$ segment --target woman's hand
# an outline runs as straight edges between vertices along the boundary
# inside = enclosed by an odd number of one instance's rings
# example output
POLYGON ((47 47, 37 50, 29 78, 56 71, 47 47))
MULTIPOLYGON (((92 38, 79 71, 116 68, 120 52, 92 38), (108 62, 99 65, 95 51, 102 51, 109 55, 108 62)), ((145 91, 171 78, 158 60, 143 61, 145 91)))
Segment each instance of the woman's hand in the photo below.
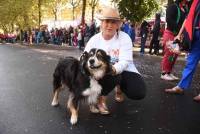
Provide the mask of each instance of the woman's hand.
POLYGON ((181 41, 181 35, 177 34, 179 35, 175 36, 174 41, 176 40, 181 41))

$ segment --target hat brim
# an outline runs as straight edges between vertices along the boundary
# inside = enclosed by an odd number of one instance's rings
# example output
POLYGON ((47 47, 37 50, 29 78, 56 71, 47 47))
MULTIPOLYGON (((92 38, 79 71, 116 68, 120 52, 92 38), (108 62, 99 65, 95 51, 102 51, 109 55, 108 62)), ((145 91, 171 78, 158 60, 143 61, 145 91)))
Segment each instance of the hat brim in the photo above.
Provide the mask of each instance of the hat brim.
POLYGON ((112 20, 121 21, 121 19, 116 17, 100 17, 99 20, 112 20))

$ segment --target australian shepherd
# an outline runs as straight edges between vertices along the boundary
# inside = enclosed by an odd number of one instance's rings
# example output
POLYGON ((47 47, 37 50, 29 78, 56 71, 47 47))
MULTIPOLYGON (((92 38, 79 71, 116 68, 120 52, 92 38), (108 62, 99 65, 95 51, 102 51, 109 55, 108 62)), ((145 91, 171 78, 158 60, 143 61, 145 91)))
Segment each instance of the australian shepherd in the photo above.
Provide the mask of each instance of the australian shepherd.
POLYGON ((67 57, 65 58, 60 60, 55 69, 53 76, 53 99, 51 105, 56 107, 59 103, 58 99, 59 93, 66 86, 69 90, 69 94, 67 103, 67 107, 68 107, 71 113, 71 118, 70 120, 71 124, 76 124, 78 119, 78 112, 79 102, 82 100, 87 100, 88 103, 90 108, 90 111, 94 113, 98 113, 99 111, 96 106, 98 97, 100 95, 102 88, 98 81, 111 71, 111 68, 109 63, 110 61, 110 56, 107 55, 106 52, 100 49, 91 49, 89 53, 84 51, 79 60, 75 58, 71 57, 67 57))

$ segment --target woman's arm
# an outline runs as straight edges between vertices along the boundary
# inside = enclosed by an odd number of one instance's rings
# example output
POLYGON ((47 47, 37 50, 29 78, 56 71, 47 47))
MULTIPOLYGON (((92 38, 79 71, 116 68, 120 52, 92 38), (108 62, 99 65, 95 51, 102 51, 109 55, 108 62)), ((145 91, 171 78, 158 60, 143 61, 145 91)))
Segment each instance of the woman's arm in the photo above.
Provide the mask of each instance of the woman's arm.
POLYGON ((119 51, 119 60, 118 62, 114 64, 114 67, 116 71, 116 74, 120 74, 122 72, 127 68, 129 63, 132 62, 133 62, 133 57, 132 46, 132 42, 129 36, 128 35, 124 35, 122 40, 121 41, 120 40, 121 44, 119 51))
POLYGON ((181 40, 181 36, 183 32, 186 19, 185 19, 182 25, 181 29, 180 29, 178 34, 174 39, 174 40, 178 39, 176 40, 181 40))

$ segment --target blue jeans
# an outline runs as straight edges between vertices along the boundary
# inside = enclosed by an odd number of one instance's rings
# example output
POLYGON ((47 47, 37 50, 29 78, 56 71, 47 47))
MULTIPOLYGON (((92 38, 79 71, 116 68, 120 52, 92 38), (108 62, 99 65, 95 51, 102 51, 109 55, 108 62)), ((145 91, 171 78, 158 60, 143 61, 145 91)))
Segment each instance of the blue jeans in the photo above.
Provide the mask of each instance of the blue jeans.
POLYGON ((38 46, 40 42, 40 38, 36 38, 36 43, 38 46))
POLYGON ((141 41, 141 48, 140 53, 143 54, 144 54, 145 44, 146 44, 147 36, 145 33, 143 36, 142 34, 141 41))
POLYGON ((194 37, 193 39, 191 51, 190 51, 188 56, 187 58, 186 65, 182 73, 182 77, 179 83, 178 84, 179 87, 185 90, 186 90, 190 87, 193 77, 195 71, 197 66, 200 59, 200 30, 196 30, 194 33, 194 37))

